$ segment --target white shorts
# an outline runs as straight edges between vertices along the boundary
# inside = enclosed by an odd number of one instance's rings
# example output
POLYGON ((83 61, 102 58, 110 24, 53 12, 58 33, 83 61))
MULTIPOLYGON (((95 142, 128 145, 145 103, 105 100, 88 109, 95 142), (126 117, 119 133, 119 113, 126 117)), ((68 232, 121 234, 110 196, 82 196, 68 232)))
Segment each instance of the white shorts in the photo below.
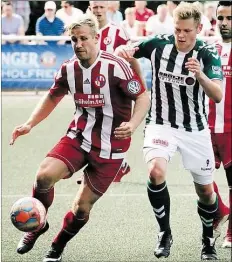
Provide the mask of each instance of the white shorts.
POLYGON ((215 162, 213 150, 210 133, 208 129, 206 130, 190 132, 161 125, 148 125, 145 130, 145 134, 144 145, 143 149, 145 161, 147 163, 153 159, 161 157, 169 161, 176 151, 179 151, 182 157, 184 167, 192 173, 194 182, 203 185, 209 184, 213 182, 213 173, 215 166, 215 162))

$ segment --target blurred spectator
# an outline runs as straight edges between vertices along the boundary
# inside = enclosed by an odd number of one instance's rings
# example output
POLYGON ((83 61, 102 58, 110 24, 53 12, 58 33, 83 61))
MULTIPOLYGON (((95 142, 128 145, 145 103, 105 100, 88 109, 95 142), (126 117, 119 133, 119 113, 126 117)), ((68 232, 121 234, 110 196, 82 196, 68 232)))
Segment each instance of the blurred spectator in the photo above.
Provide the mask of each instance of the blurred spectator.
POLYGON ((120 2, 118 1, 108 1, 108 4, 107 19, 110 23, 111 22, 115 23, 117 25, 121 25, 119 24, 123 21, 123 17, 122 14, 119 10, 120 6, 120 2))
POLYGON ((140 22, 136 20, 135 11, 135 9, 131 7, 125 10, 125 19, 126 20, 122 21, 121 25, 126 31, 129 35, 131 39, 131 37, 141 36, 144 34, 139 26, 140 22))
POLYGON ((83 14, 82 10, 79 9, 74 7, 73 5, 74 5, 72 1, 62 1, 61 3, 61 7, 63 7, 56 12, 56 17, 60 18, 64 23, 65 25, 65 27, 67 27, 73 23, 77 17, 83 14))
MULTIPOLYGON (((2 6, 2 15, 1 19, 2 31, 2 35, 15 35, 21 36, 25 35, 24 25, 23 18, 19 15, 14 13, 12 4, 9 2, 5 2, 2 6)), ((6 42, 2 40, 2 44, 9 43, 19 43, 19 41, 15 40, 10 40, 6 42)), ((25 41, 20 41, 20 43, 25 43, 25 41)))
POLYGON ((135 10, 136 20, 139 21, 140 21, 140 29, 143 30, 143 34, 145 37, 146 33, 145 27, 145 22, 148 21, 149 18, 154 15, 154 12, 150 9, 146 8, 147 2, 145 1, 135 1, 135 10))
MULTIPOLYGON (((61 19, 56 17, 55 14, 56 10, 56 6, 55 2, 51 1, 47 1, 49 2, 46 2, 44 8, 45 12, 44 15, 39 18, 36 23, 36 34, 38 35, 51 36, 59 36, 63 35, 64 31, 64 23, 61 19)), ((61 41, 47 41, 48 44, 63 44, 66 42, 63 40, 59 40, 61 41)), ((41 44, 45 44, 45 42, 44 41, 40 41, 41 44)))
POLYGON ((14 13, 18 14, 19 15, 23 18, 24 23, 24 27, 25 31, 28 29, 29 21, 29 16, 31 11, 29 3, 29 1, 27 0, 23 1, 11 1, 13 7, 14 13))
POLYGON ((211 29, 208 34, 209 36, 213 36, 215 35, 216 27, 216 7, 215 3, 211 2, 206 2, 204 6, 204 14, 209 20, 211 24, 211 29))
POLYGON ((202 18, 201 22, 203 26, 201 32, 200 31, 199 35, 204 36, 209 36, 210 34, 211 28, 211 24, 209 20, 204 14, 203 11, 204 13, 204 6, 201 2, 197 1, 193 3, 201 12, 202 14, 202 18))
POLYGON ((149 18, 146 24, 146 27, 147 35, 154 34, 172 34, 174 31, 174 24, 170 22, 168 15, 168 10, 166 5, 164 4, 160 5, 159 5, 157 9, 157 15, 155 15, 149 18))
MULTIPOLYGON (((180 1, 167 1, 168 14, 170 18, 171 17, 172 19, 173 15, 173 12, 175 8, 179 5, 180 1)), ((172 20, 173 22, 173 19, 172 20)))

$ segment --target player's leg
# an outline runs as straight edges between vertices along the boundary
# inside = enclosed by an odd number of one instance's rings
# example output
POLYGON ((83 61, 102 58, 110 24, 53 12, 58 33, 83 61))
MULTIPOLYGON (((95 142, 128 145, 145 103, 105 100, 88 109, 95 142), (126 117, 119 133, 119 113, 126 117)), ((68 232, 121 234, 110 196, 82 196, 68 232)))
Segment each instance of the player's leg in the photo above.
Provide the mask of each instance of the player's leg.
MULTIPOLYGON (((218 208, 215 219, 213 224, 214 230, 214 237, 218 238, 221 234, 221 230, 223 225, 227 220, 229 216, 229 209, 223 202, 217 185, 215 181, 214 180, 213 187, 214 185, 214 190, 217 195, 218 199, 218 208)), ((220 168, 220 165, 223 160, 225 146, 227 146, 228 142, 227 137, 224 137, 224 134, 218 133, 220 134, 212 133, 211 134, 211 138, 214 152, 215 162, 215 168, 218 169, 220 168)))
POLYGON ((222 247, 227 248, 232 248, 232 216, 231 212, 232 208, 232 166, 230 161, 230 166, 226 168, 225 169, 227 180, 229 188, 229 203, 230 213, 228 226, 226 236, 224 241, 222 247))
POLYGON ((154 253, 156 257, 168 257, 170 253, 170 248, 172 244, 172 238, 170 224, 170 198, 168 188, 166 182, 166 177, 167 163, 176 150, 176 146, 173 142, 171 130, 167 128, 160 126, 147 127, 145 132, 144 149, 143 148, 145 160, 148 165, 149 178, 147 186, 147 190, 149 199, 155 216, 160 228, 160 232, 158 234, 158 242, 154 253))
POLYGON ((62 253, 66 245, 79 231, 87 222, 89 218, 90 212, 94 204, 107 190, 110 185, 113 181, 123 162, 123 159, 103 159, 98 157, 97 154, 92 153, 88 157, 88 161, 89 163, 87 167, 84 171, 84 175, 85 174, 77 195, 75 199, 71 210, 67 212, 63 220, 63 225, 60 231, 54 239, 50 249, 45 257, 43 261, 45 262, 50 261, 60 261, 62 253))
POLYGON ((213 222, 216 215, 217 208, 217 196, 213 188, 213 171, 215 167, 215 163, 211 139, 210 134, 208 130, 204 130, 199 132, 192 132, 178 133, 178 143, 185 168, 191 172, 194 181, 196 192, 199 198, 198 201, 198 213, 200 217, 202 224, 203 229, 202 236, 202 245, 201 260, 208 260, 217 259, 217 256, 215 248, 215 238, 213 238, 213 222))
MULTIPOLYGON (((66 136, 50 151, 47 156, 42 162, 37 172, 35 181, 33 189, 33 195, 31 195, 41 201, 47 210, 51 205, 53 201, 54 195, 54 186, 56 182, 67 177, 72 175, 75 172, 82 168, 85 164, 84 154, 80 151, 79 145, 76 139, 74 140, 66 136), (78 147, 78 150, 74 149, 78 147), (75 160, 78 159, 79 161, 75 160)), ((40 230, 36 232, 31 232, 25 233, 19 242, 17 248, 17 252, 21 254, 26 253, 32 249, 36 241, 40 235, 44 233, 48 230, 49 226, 48 221, 44 227, 40 230)))

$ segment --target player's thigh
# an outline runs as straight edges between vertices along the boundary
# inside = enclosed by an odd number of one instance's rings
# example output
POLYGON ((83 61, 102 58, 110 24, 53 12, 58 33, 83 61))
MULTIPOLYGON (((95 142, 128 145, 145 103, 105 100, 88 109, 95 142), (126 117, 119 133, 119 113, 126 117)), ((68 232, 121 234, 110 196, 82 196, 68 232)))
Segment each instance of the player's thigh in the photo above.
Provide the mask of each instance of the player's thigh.
POLYGON ((84 178, 87 184, 92 191, 96 194, 100 196, 102 196, 106 191, 117 175, 120 169, 123 165, 124 163, 124 159, 108 159, 100 158, 97 153, 93 152, 92 153, 88 155, 89 159, 88 164, 84 171, 84 178))
POLYGON ((218 135, 214 133, 211 133, 211 139, 214 153, 215 161, 215 168, 218 169, 220 168, 221 161, 222 162, 220 153, 218 145, 219 145, 218 140, 218 135))
POLYGON ((213 180, 213 176, 212 174, 215 167, 215 162, 213 149, 209 130, 205 130, 197 132, 183 132, 178 133, 178 141, 179 151, 180 151, 185 169, 189 170, 193 176, 194 182, 198 184, 203 185, 211 184, 213 180))
POLYGON ((145 129, 145 133, 143 149, 144 158, 146 163, 148 163, 157 158, 157 159, 161 158, 167 160, 165 161, 169 162, 172 156, 173 156, 177 149, 177 142, 173 134, 172 128, 161 125, 147 125, 145 129))
POLYGON ((211 135, 213 136, 215 141, 212 140, 214 146, 214 144, 216 144, 220 162, 222 162, 225 169, 229 166, 231 165, 232 159, 232 144, 231 146, 232 141, 231 132, 229 134, 229 132, 227 133, 219 133, 211 135))
MULTIPOLYGON (((47 155, 47 158, 52 158, 57 160, 60 164, 55 170, 56 170, 56 174, 58 175, 60 169, 61 172, 61 166, 66 167, 62 169, 65 170, 59 179, 64 178, 69 178, 74 173, 81 169, 87 163, 86 152, 80 148, 80 142, 78 139, 74 138, 73 139, 67 136, 64 136, 47 155)), ((51 173, 53 169, 53 166, 49 166, 51 173)))

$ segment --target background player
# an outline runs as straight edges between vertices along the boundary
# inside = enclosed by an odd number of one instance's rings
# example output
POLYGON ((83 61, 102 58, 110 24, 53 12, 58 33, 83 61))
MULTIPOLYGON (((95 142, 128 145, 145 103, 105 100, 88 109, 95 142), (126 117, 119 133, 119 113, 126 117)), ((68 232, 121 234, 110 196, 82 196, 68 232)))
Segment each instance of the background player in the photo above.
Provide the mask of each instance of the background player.
MULTIPOLYGON (((43 262, 54 261, 61 261, 62 252, 68 241, 72 239, 88 221, 90 212, 94 204, 106 191, 122 165, 125 153, 129 147, 131 135, 146 115, 149 105, 149 98, 142 83, 138 76, 134 74, 130 66, 126 61, 107 52, 101 51, 97 48, 98 37, 97 32, 97 23, 92 17, 84 16, 78 18, 76 23, 71 25, 70 30, 72 45, 76 56, 62 65, 52 86, 25 123, 15 128, 13 132, 11 144, 20 136, 28 133, 51 113, 66 94, 70 92, 74 99, 76 110, 74 118, 68 129, 67 133, 49 153, 41 164, 37 173, 32 195, 41 201, 47 209, 51 206, 54 196, 54 185, 61 179, 67 178, 85 166, 84 177, 71 210, 67 212, 64 218, 62 228, 54 240, 43 262), (135 107, 131 118, 132 100, 135 100, 135 107)), ((18 245, 17 252, 23 254, 31 250, 39 236, 47 231, 49 227, 48 222, 44 228, 37 232, 25 233, 18 245)))
MULTIPOLYGON (((232 71, 231 67, 232 65, 231 44, 232 32, 231 28, 232 18, 232 10, 231 1, 220 1, 217 8, 217 24, 222 40, 217 43, 216 46, 222 62, 222 68, 224 76, 223 85, 223 100, 218 104, 216 104, 212 101, 210 101, 209 114, 209 126, 211 130, 211 135, 215 157, 216 168, 219 168, 222 161, 224 167, 229 188, 229 199, 230 211, 232 206, 232 163, 231 152, 232 150, 231 145, 232 141, 231 137, 232 127, 232 101, 231 103, 232 71)), ((217 233, 220 234, 221 224, 228 218, 229 212, 227 208, 221 203, 219 206, 219 216, 215 222, 215 228, 217 233)), ((226 237, 222 247, 232 247, 232 217, 229 215, 229 222, 226 237)), ((216 183, 214 183, 215 192, 218 194, 218 198, 221 199, 216 183)))
POLYGON ((205 94, 217 103, 221 102, 222 94, 220 86, 222 78, 221 63, 217 51, 213 46, 209 46, 196 38, 202 27, 200 10, 191 3, 182 2, 173 12, 175 31, 174 35, 158 35, 146 41, 140 43, 137 48, 123 47, 117 49, 116 53, 128 59, 133 63, 132 54, 137 58, 145 57, 151 60, 153 75, 153 82, 151 98, 151 107, 146 122, 144 145, 144 156, 149 168, 149 179, 147 189, 150 202, 160 228, 158 236, 158 243, 154 253, 156 257, 168 257, 170 253, 170 248, 173 242, 170 225, 170 199, 166 181, 167 164, 176 151, 180 152, 185 168, 191 172, 198 197, 198 213, 202 222, 203 229, 201 259, 206 260, 218 259, 215 248, 215 238, 213 238, 213 222, 217 209, 217 200, 213 188, 213 172, 215 164, 211 139, 207 121, 205 102, 205 94))

